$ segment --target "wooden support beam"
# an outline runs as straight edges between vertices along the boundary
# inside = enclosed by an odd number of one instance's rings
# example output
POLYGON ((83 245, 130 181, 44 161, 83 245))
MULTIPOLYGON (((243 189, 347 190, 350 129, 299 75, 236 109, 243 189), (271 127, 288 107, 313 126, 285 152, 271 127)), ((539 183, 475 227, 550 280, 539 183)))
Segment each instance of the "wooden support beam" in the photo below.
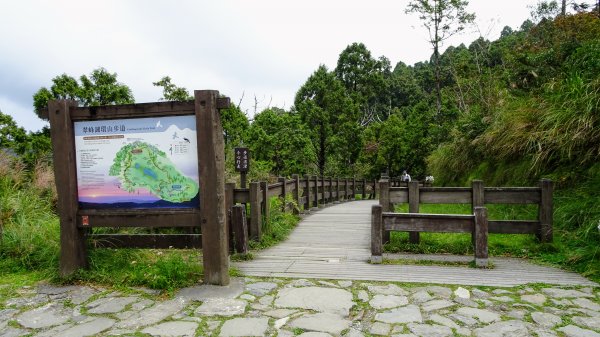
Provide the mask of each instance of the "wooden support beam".
POLYGON ((196 116, 196 126, 198 137, 198 161, 200 181, 200 206, 202 217, 202 235, 204 278, 205 284, 222 285, 229 285, 228 230, 226 220, 225 197, 225 179, 224 175, 225 165, 223 132, 217 103, 220 92, 212 90, 200 90, 194 92, 195 101, 194 105, 196 116))
POLYGON ((64 100, 58 101, 49 101, 48 110, 53 148, 53 161, 58 199, 58 211, 60 222, 60 251, 59 272, 61 276, 69 276, 81 268, 87 268, 88 264, 84 237, 85 229, 76 227, 78 204, 75 145, 73 123, 70 110, 77 107, 77 102, 64 100))
POLYGON ((314 182, 314 194, 313 207, 315 210, 318 209, 319 205, 319 191, 320 191, 319 187, 319 183, 318 176, 315 175, 313 178, 314 182))

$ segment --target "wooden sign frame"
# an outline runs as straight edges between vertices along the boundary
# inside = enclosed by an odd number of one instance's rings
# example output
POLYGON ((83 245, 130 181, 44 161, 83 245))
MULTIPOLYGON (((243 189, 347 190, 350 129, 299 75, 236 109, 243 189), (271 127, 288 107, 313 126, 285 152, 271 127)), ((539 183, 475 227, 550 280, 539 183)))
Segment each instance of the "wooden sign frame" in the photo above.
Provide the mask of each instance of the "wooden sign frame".
POLYGON ((58 195, 58 209, 60 220, 60 241, 61 245, 60 266, 60 274, 64 276, 70 275, 78 269, 87 267, 86 236, 87 228, 96 227, 178 227, 201 228, 201 242, 198 236, 189 238, 155 237, 147 240, 131 239, 128 246, 166 248, 203 247, 204 282, 208 284, 225 285, 229 284, 228 229, 226 225, 224 163, 224 142, 219 110, 229 106, 229 98, 219 98, 219 92, 214 90, 196 90, 194 94, 194 101, 180 102, 162 102, 114 106, 78 107, 77 102, 69 100, 50 101, 48 105, 48 115, 50 121, 55 177, 58 195), (123 209, 80 209, 78 200, 74 123, 80 121, 90 121, 175 116, 196 115, 196 125, 200 203, 196 208, 123 209))

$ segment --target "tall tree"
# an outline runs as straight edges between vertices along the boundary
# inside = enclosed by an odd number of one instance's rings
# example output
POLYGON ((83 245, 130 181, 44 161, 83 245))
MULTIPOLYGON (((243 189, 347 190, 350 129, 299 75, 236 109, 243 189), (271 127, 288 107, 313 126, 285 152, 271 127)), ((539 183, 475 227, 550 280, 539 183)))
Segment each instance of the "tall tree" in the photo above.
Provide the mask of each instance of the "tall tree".
POLYGON ((302 121, 312 133, 311 137, 317 158, 317 164, 320 174, 324 175, 327 161, 335 149, 331 143, 334 131, 340 116, 346 111, 353 108, 353 104, 349 99, 342 83, 338 80, 334 74, 329 72, 326 66, 321 65, 309 78, 296 94, 295 101, 295 108, 302 121))
POLYGON ((369 51, 363 43, 353 43, 345 48, 339 56, 335 72, 336 77, 342 82, 352 99, 359 107, 362 113, 360 123, 364 126, 376 120, 384 120, 389 116, 390 110, 389 97, 388 92, 389 84, 387 80, 391 77, 391 68, 389 60, 384 57, 378 59, 374 59, 369 51))
POLYGON ((185 87, 179 87, 172 83, 170 76, 165 76, 158 81, 153 83, 154 86, 163 87, 163 97, 159 100, 172 101, 180 101, 193 100, 193 97, 190 95, 185 87))
POLYGON ((117 81, 117 74, 108 72, 105 68, 99 68, 92 71, 91 76, 82 75, 79 82, 74 78, 66 74, 59 75, 52 79, 52 85, 49 90, 45 87, 40 88, 33 96, 33 103, 36 114, 43 119, 41 113, 47 106, 49 100, 56 99, 72 99, 77 101, 83 106, 92 106, 118 104, 129 104, 134 103, 134 98, 129 87, 117 81))
POLYGON ((458 33, 462 32, 468 24, 472 23, 475 18, 475 14, 467 12, 468 1, 464 0, 412 0, 405 11, 410 14, 414 13, 418 14, 423 26, 428 30, 429 36, 429 41, 433 48, 433 61, 435 69, 436 101, 437 114, 440 115, 442 106, 441 87, 441 72, 439 59, 440 55, 439 50, 445 40, 458 33))

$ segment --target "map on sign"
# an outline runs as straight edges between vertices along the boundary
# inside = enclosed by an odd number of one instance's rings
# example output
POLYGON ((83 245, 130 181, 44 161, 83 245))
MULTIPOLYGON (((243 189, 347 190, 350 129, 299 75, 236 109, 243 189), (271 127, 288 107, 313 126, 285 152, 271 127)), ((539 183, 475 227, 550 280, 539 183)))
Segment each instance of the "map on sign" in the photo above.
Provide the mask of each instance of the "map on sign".
POLYGON ((178 116, 173 117, 147 118, 74 122, 75 134, 77 173, 79 203, 81 208, 164 208, 199 207, 199 187, 195 120, 195 116, 178 116))
POLYGON ((166 154, 154 146, 144 142, 138 141, 133 143, 123 146, 114 159, 114 164, 110 167, 109 175, 114 176, 118 176, 121 182, 121 188, 126 191, 133 193, 140 188, 145 188, 153 194, 163 200, 180 203, 191 200, 198 192, 198 184, 190 178, 183 175, 167 157, 166 154))

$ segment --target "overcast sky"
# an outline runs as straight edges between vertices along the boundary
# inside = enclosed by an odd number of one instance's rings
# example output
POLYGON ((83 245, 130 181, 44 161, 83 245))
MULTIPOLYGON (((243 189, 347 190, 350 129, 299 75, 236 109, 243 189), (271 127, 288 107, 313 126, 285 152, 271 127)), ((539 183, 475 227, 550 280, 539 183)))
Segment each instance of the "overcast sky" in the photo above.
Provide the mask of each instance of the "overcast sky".
MULTIPOLYGON (((136 102, 156 102, 162 95, 161 89, 151 84, 168 74, 176 85, 189 89, 215 89, 228 96, 251 117, 254 111, 254 97, 259 101, 258 111, 270 105, 288 109, 292 104, 296 91, 321 63, 333 70, 342 49, 354 42, 363 42, 375 57, 386 56, 394 65, 399 61, 410 64, 429 59, 432 49, 426 40, 428 35, 415 16, 403 13, 409 0, 374 0, 369 2, 350 0, 305 0, 297 1, 275 0, 188 0, 172 1, 144 0, 109 0, 97 1, 75 0, 3 0, 0 4, 0 110, 13 116, 19 125, 29 130, 37 130, 46 125, 33 114, 32 95, 42 86, 50 87, 52 77, 65 73, 76 78, 101 66, 118 74, 118 80, 132 89, 136 102)), ((468 44, 480 35, 494 40, 505 25, 517 29, 529 16, 530 6, 538 0, 470 0, 469 10, 476 13, 479 32, 473 29, 445 45, 468 44)))

